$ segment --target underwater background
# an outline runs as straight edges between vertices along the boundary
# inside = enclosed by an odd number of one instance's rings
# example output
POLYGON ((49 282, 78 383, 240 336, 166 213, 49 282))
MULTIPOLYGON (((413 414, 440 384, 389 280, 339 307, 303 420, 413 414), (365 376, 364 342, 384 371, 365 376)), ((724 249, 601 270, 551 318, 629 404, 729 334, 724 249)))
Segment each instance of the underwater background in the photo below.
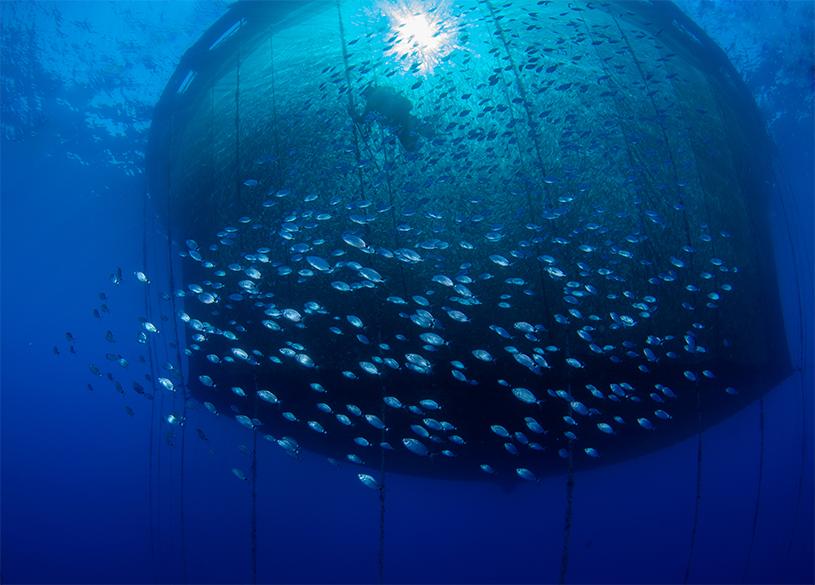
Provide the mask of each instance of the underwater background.
MULTIPOLYGON (((130 371, 143 372, 138 339, 129 333, 145 314, 145 287, 132 274, 145 269, 145 241, 164 251, 168 232, 145 211, 145 157, 154 107, 183 54, 231 4, 223 2, 2 2, 2 13, 2 167, 2 413, 0 575, 1 582, 377 582, 557 582, 718 582, 813 583, 813 281, 813 92, 815 85, 812 2, 682 0, 677 4, 722 47, 752 92, 772 139, 777 177, 770 220, 786 330, 794 374, 757 401, 705 431, 701 475, 697 476, 698 445, 696 436, 635 458, 575 473, 567 563, 563 568, 566 474, 547 475, 538 482, 501 483, 388 474, 384 547, 380 539, 380 498, 357 479, 357 469, 304 449, 296 459, 266 441, 258 441, 254 515, 252 486, 230 470, 251 469, 252 433, 224 417, 214 419, 191 401, 183 428, 165 421, 180 408, 178 395, 151 402, 89 371, 89 364, 103 364, 111 346, 105 332, 116 332, 116 353, 130 358, 130 371), (112 285, 117 269, 123 273, 121 285, 112 285)), ((154 349, 158 363, 175 361, 175 348, 165 343, 154 349)), ((149 278, 160 280, 161 260, 149 278)))

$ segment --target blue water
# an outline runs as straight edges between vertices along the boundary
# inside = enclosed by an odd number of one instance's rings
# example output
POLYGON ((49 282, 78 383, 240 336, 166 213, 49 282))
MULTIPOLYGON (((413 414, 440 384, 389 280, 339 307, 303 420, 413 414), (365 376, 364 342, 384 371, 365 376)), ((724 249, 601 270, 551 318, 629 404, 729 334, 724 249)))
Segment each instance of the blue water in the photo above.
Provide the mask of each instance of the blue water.
MULTIPOLYGON (((250 464, 237 445, 250 445, 247 431, 226 420, 204 423, 202 408, 189 412, 182 486, 180 434, 171 448, 157 432, 150 446, 150 404, 117 394, 110 383, 90 375, 89 362, 104 363, 106 329, 125 332, 144 311, 143 290, 130 279, 114 291, 107 275, 120 265, 128 275, 142 267, 144 177, 142 160, 152 107, 182 53, 226 7, 226 3, 3 3, 3 135, 0 172, 2 191, 2 463, 1 582, 250 582, 251 503, 249 483, 236 480, 229 469, 250 464), (100 321, 91 316, 100 291, 108 291, 111 314, 100 321), (77 355, 67 353, 66 330, 75 335, 77 355), (207 443, 194 436, 197 425, 207 430, 207 443)), ((758 486, 759 408, 755 403, 705 433, 698 539, 691 565, 690 582, 813 583, 813 359, 808 354, 804 370, 765 396, 765 456, 756 538, 749 566, 747 561, 758 486)), ((813 348, 813 73, 813 6, 804 2, 686 1, 681 3, 727 51, 755 95, 776 144, 780 183, 773 221, 784 307, 794 363, 800 364, 802 326, 807 354, 813 348)), ((395 582, 557 582, 560 569, 566 489, 564 476, 509 489, 494 485, 392 476, 387 479, 385 580, 395 582)), ((567 582, 681 582, 687 565, 695 497, 696 438, 646 456, 576 475, 567 582)), ((257 505, 258 582, 372 582, 378 579, 379 506, 376 492, 362 488, 354 474, 307 452, 297 461, 262 440, 258 448, 257 505)), ((118 339, 115 351, 134 356, 140 351, 135 339, 118 339)), ((151 227, 150 241, 161 242, 165 234, 151 227)), ((160 363, 174 357, 160 349, 160 363)))

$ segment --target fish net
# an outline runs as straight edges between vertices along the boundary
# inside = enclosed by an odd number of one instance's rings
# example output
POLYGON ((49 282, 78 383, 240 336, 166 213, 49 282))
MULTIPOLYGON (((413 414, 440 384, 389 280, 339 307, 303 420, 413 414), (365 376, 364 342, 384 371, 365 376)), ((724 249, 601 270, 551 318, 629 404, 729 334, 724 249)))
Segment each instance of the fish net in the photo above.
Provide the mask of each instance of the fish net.
POLYGON ((361 2, 239 4, 187 55, 157 108, 149 156, 153 196, 167 203, 167 218, 189 242, 184 263, 185 281, 212 291, 218 303, 200 303, 188 289, 186 310, 193 319, 188 341, 192 373, 210 375, 220 389, 193 388, 200 399, 243 413, 253 411, 230 387, 252 388, 253 378, 282 400, 257 414, 273 439, 284 434, 337 456, 358 452, 351 441, 364 428, 374 444, 380 432, 361 420, 348 427, 335 420, 349 402, 378 415, 383 394, 396 396, 406 406, 433 398, 442 411, 403 408, 388 412, 388 440, 396 467, 424 472, 480 472, 477 463, 528 467, 538 473, 565 468, 564 449, 575 440, 575 466, 650 449, 695 432, 696 388, 701 387, 707 424, 756 398, 790 372, 768 218, 771 185, 770 146, 752 99, 721 51, 675 7, 667 2, 547 3, 460 2, 422 11, 422 5, 361 2), (400 443, 404 437, 418 438, 436 458, 418 457, 400 443), (500 437, 489 428, 496 423, 523 436, 500 437), (418 336, 432 331, 443 344, 426 343, 418 336), (545 433, 531 432, 527 418, 538 420, 545 433), (527 388, 535 399, 523 400, 512 388, 527 388), (235 347, 250 355, 224 362, 235 347), (328 390, 324 396, 309 389, 316 381, 328 390), (614 437, 596 426, 602 421, 614 428, 614 437), (281 312, 288 308, 300 313, 295 321, 281 312), (348 322, 348 314, 360 318, 362 329, 348 322))

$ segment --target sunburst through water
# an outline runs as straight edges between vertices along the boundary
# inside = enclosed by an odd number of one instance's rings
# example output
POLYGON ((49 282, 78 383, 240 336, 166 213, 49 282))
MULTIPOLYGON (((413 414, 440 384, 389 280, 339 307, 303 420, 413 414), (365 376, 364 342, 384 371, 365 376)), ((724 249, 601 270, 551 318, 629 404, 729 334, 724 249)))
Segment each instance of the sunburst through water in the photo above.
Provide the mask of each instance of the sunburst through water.
POLYGON ((457 48, 454 19, 446 3, 430 5, 414 0, 403 2, 383 2, 380 7, 389 20, 390 26, 388 41, 390 48, 387 53, 403 63, 405 69, 415 68, 423 74, 430 73, 440 62, 457 48))

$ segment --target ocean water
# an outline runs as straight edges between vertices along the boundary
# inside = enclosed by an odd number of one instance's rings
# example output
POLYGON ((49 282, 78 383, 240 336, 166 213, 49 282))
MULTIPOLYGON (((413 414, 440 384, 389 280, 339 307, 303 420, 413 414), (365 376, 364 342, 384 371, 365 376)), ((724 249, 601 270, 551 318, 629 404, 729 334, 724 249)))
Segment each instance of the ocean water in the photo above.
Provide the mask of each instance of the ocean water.
MULTIPOLYGON (((173 313, 201 309, 193 297, 178 298, 175 309, 162 294, 189 284, 184 228, 212 235, 238 218, 214 217, 203 196, 214 187, 174 178, 176 193, 195 188, 203 201, 185 207, 194 224, 168 219, 149 155, 155 108, 186 52, 233 4, 225 2, 4 2, 2 6, 2 143, 0 175, 2 194, 2 321, 0 581, 9 583, 204 582, 629 583, 813 583, 813 234, 815 167, 813 112, 813 5, 808 2, 683 0, 677 4, 722 48, 754 99, 773 146, 766 153, 776 173, 766 220, 774 244, 763 251, 774 259, 791 370, 782 382, 705 429, 700 436, 679 413, 664 428, 685 428, 680 437, 655 447, 664 427, 639 435, 633 454, 596 466, 584 455, 570 474, 564 464, 527 482, 512 476, 512 454, 500 458, 511 470, 503 478, 450 476, 437 456, 417 473, 406 474, 386 457, 384 492, 364 486, 358 472, 381 481, 378 454, 369 468, 325 460, 335 429, 292 456, 263 436, 278 431, 271 424, 253 432, 236 423, 224 402, 216 418, 203 407, 195 362, 182 353, 195 342, 173 313), (144 378, 176 380, 174 393, 144 378), (153 322, 160 333, 147 333, 143 321, 153 322)), ((461 35, 478 29, 456 6, 566 13, 582 3, 449 3, 461 35)), ((392 124, 362 121, 355 132, 382 128, 393 154, 410 158, 411 143, 392 124)), ((450 61, 487 59, 459 38, 450 61)), ((447 61, 432 71, 415 70, 396 74, 430 86, 447 61)), ((204 153, 206 144, 177 142, 165 157, 171 161, 180 152, 204 153)), ((467 410, 458 422, 462 436, 474 433, 467 410)), ((294 93, 283 83, 277 98, 282 109, 294 93)), ((365 20, 347 17, 349 40, 365 20)), ((597 445, 601 459, 613 457, 613 443, 597 445)), ((408 14, 442 10, 416 2, 408 14)), ((419 157, 436 138, 419 137, 419 157)), ((754 325, 731 316, 733 330, 754 325)), ((448 230, 434 234, 439 239, 459 239, 448 230)), ((289 119, 294 128, 312 114, 289 119)), ((243 182, 256 176, 248 171, 236 175, 243 182)), ((539 404, 541 421, 552 402, 539 404)), ((413 461, 395 436, 400 455, 413 461)), ((345 2, 346 16, 360 2, 345 2)))

